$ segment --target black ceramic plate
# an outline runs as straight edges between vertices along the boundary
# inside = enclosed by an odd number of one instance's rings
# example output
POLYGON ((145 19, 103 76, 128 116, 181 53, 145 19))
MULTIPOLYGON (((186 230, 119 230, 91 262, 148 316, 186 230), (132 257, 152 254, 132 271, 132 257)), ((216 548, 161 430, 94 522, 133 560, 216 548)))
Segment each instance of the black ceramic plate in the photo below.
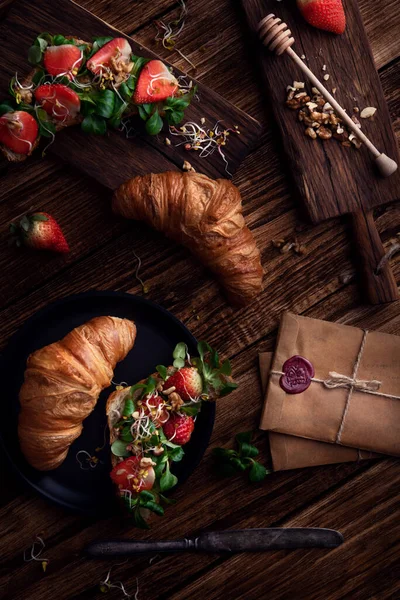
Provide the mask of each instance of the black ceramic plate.
MULTIPOLYGON (((105 403, 112 388, 103 391, 93 412, 85 421, 82 435, 74 442, 63 464, 57 469, 41 473, 29 466, 20 451, 17 433, 17 421, 19 408, 18 393, 21 385, 28 355, 35 350, 60 339, 75 327, 98 315, 108 315, 132 319, 137 325, 137 336, 135 345, 124 361, 117 365, 114 375, 114 382, 125 381, 132 384, 153 373, 157 364, 171 364, 172 352, 177 342, 182 341, 186 343, 191 354, 196 350, 196 340, 184 325, 165 309, 141 297, 119 292, 89 292, 62 299, 43 309, 30 318, 10 341, 2 357, 0 368, 2 387, 2 418, 0 422, 0 438, 5 451, 12 464, 24 481, 45 497, 66 508, 81 512, 109 514, 115 509, 115 498, 109 475, 110 468, 108 438, 106 430, 105 403), (105 448, 97 454, 101 462, 94 470, 82 470, 76 459, 77 452, 83 449, 94 455, 95 449, 103 445, 106 436, 105 448)), ((215 417, 215 404, 204 404, 196 422, 195 429, 190 441, 185 447, 185 456, 181 463, 175 463, 174 472, 181 482, 189 476, 198 464, 209 442, 215 417)))

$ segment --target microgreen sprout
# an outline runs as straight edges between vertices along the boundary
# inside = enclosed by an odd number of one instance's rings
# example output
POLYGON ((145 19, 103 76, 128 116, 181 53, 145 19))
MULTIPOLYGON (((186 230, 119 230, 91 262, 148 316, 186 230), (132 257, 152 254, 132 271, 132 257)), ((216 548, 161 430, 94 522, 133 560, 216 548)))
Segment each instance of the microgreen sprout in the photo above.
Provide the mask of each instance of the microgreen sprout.
POLYGON ((141 284, 142 290, 144 294, 148 293, 149 289, 149 287, 147 286, 139 275, 139 271, 141 267, 142 263, 142 262, 139 256, 133 250, 133 253, 138 262, 135 274, 135 277, 139 282, 141 284))
POLYGON ((30 549, 30 555, 28 559, 26 556, 26 549, 23 554, 24 562, 28 562, 35 561, 40 562, 44 573, 46 572, 47 566, 49 562, 49 559, 41 556, 43 551, 45 547, 45 543, 42 537, 37 535, 35 540, 32 545, 30 549), (36 550, 36 546, 40 547, 36 550))
MULTIPOLYGON (((110 578, 112 569, 116 566, 119 566, 126 563, 127 561, 112 566, 107 573, 106 578, 100 582, 99 587, 100 591, 104 593, 108 591, 113 588, 119 589, 123 593, 123 597, 128 599, 132 597, 126 590, 124 585, 121 581, 111 582, 110 578)), ((136 578, 137 587, 135 595, 133 600, 138 600, 139 585, 138 578, 136 578)))
POLYGON ((221 156, 225 164, 225 170, 230 176, 231 174, 228 169, 229 165, 224 152, 222 149, 227 144, 228 138, 231 133, 240 134, 238 127, 230 128, 220 128, 221 121, 217 121, 213 128, 202 127, 195 122, 190 121, 178 128, 172 125, 169 127, 169 131, 172 136, 183 138, 174 146, 179 146, 184 145, 186 150, 191 150, 198 151, 201 158, 205 158, 211 155, 217 150, 221 156))
POLYGON ((95 469, 101 461, 95 456, 91 454, 85 450, 81 450, 76 453, 76 459, 79 464, 80 470, 86 470, 95 469), (84 456, 85 458, 81 460, 80 456, 84 456))
POLYGON ((180 8, 181 8, 179 16, 175 19, 166 24, 164 21, 159 20, 153 21, 158 30, 155 39, 157 41, 161 41, 163 47, 170 51, 174 50, 186 61, 190 64, 193 69, 197 68, 195 64, 180 50, 176 46, 176 40, 181 33, 185 25, 185 21, 188 13, 188 10, 184 1, 185 0, 179 0, 180 8))

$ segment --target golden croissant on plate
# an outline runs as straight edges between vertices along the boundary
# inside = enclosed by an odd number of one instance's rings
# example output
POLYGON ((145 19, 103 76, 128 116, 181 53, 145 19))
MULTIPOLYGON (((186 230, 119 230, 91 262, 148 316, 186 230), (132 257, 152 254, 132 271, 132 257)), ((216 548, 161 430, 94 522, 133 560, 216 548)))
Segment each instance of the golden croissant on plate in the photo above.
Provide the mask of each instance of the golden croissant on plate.
POLYGON ((114 194, 113 203, 114 212, 128 218, 143 221, 175 241, 185 245, 206 266, 213 272, 225 290, 229 300, 235 305, 245 305, 257 296, 262 289, 262 280, 263 272, 260 260, 260 253, 251 232, 245 224, 242 212, 241 196, 238 189, 230 182, 224 179, 213 180, 202 174, 191 172, 181 173, 172 171, 159 174, 151 174, 136 177, 122 184, 114 194))
POLYGON ((136 334, 136 326, 132 321, 110 316, 97 317, 74 329, 61 340, 36 351, 29 356, 19 397, 21 408, 19 419, 18 431, 22 452, 30 464, 37 469, 45 471, 56 468, 63 462, 72 443, 81 433, 83 420, 91 413, 97 402, 100 392, 111 384, 114 369, 117 363, 125 357, 134 345, 136 334))

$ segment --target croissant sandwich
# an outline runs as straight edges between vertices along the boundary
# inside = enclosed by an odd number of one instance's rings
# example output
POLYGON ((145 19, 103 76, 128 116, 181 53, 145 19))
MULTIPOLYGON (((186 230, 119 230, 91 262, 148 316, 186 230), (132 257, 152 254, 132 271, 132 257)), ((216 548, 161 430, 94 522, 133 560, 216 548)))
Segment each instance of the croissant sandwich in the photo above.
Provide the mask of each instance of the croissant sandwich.
POLYGON ((45 471, 58 467, 64 460, 72 443, 81 433, 83 420, 90 414, 95 406, 101 391, 110 385, 116 364, 124 358, 134 345, 136 334, 135 324, 130 320, 107 316, 97 317, 74 329, 61 340, 36 351, 29 356, 24 378, 19 397, 21 407, 18 430, 22 452, 30 464, 37 469, 45 471))
POLYGON ((112 470, 110 475, 119 496, 139 527, 148 527, 146 522, 152 512, 161 516, 164 511, 162 503, 167 501, 163 494, 176 485, 179 479, 173 474, 175 463, 181 461, 185 453, 182 447, 189 442, 196 425, 195 421, 204 401, 212 401, 233 391, 238 386, 232 381, 229 360, 221 362, 216 352, 205 342, 198 342, 198 357, 189 357, 185 343, 178 343, 173 354, 173 366, 158 365, 156 371, 146 379, 131 387, 120 387, 110 395, 107 404, 107 415, 110 434, 112 470))
POLYGON ((236 305, 245 305, 257 296, 262 289, 262 280, 263 272, 260 260, 260 254, 251 231, 246 227, 242 213, 241 197, 238 189, 228 180, 221 179, 213 180, 202 174, 191 172, 166 172, 159 174, 151 174, 136 177, 122 184, 114 194, 113 203, 114 212, 128 218, 143 221, 169 237, 187 247, 206 266, 215 274, 225 290, 229 300, 236 305))

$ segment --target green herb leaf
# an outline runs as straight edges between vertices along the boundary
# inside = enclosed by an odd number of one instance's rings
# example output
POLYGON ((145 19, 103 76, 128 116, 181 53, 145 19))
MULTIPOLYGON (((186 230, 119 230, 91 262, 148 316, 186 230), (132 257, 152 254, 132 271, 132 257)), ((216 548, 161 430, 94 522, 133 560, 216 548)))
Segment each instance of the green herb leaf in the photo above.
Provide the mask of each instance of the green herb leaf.
POLYGON ((98 92, 95 98, 96 106, 96 114, 102 117, 106 118, 110 118, 114 112, 115 100, 116 95, 112 90, 106 89, 98 92))
POLYGON ((152 115, 146 122, 145 129, 146 127, 146 132, 150 135, 157 135, 162 129, 163 125, 163 121, 159 114, 157 110, 152 114, 152 115))
POLYGON ((131 417, 135 409, 134 403, 131 397, 127 396, 125 400, 124 408, 122 414, 122 416, 131 417))
POLYGON ((229 394, 236 389, 237 389, 238 385, 237 383, 233 382, 226 382, 223 386, 221 390, 219 391, 219 395, 220 397, 225 396, 229 394))
POLYGON ((119 88, 119 92, 120 94, 124 99, 125 100, 129 101, 131 98, 133 94, 133 90, 131 90, 128 86, 126 82, 122 82, 119 88))
POLYGON ((139 495, 139 499, 145 501, 154 501, 155 499, 155 495, 151 492, 146 490, 142 490, 139 495))
POLYGON ((182 121, 184 117, 184 113, 183 110, 172 110, 174 111, 167 112, 165 116, 165 117, 167 121, 170 125, 177 125, 182 121))
POLYGON ((235 439, 238 444, 243 444, 245 443, 250 444, 252 439, 252 431, 246 431, 248 432, 244 432, 238 433, 235 437, 235 439))
POLYGON ((243 457, 249 457, 251 458, 256 456, 260 453, 259 452, 256 447, 250 444, 246 443, 242 443, 240 446, 240 456, 243 457))
POLYGON ((88 114, 82 122, 81 125, 82 130, 86 133, 91 134, 101 135, 105 135, 107 128, 106 121, 102 117, 92 114, 88 114))
POLYGON ((222 448, 217 448, 219 447, 215 448, 214 448, 212 452, 214 457, 219 459, 228 460, 232 457, 236 457, 238 456, 236 451, 228 449, 222 448))
POLYGON ((180 407, 180 411, 189 416, 195 416, 200 412, 201 408, 201 402, 196 402, 196 403, 188 405, 184 405, 180 407))
POLYGON ((186 344, 182 342, 181 342, 176 345, 174 350, 173 353, 173 358, 181 358, 185 359, 187 354, 188 349, 186 344))
POLYGON ((253 463, 249 471, 249 480, 254 483, 260 482, 264 480, 268 472, 269 474, 270 472, 264 466, 259 463, 255 461, 253 461, 253 463))
POLYGON ((14 103, 10 100, 5 100, 0 103, 0 116, 9 112, 14 112, 16 109, 14 103))
POLYGON ((212 351, 211 347, 210 346, 207 342, 203 341, 200 341, 197 345, 197 349, 200 357, 203 362, 205 358, 205 356, 207 353, 212 351))
POLYGON ((169 498, 164 495, 160 493, 159 495, 159 499, 163 502, 168 505, 171 505, 176 504, 176 500, 171 498, 169 498))
POLYGON ((129 443, 133 441, 133 437, 131 432, 130 430, 130 426, 127 426, 123 428, 120 434, 119 439, 127 443, 129 443))
POLYGON ((169 464, 167 461, 165 471, 161 477, 160 482, 160 488, 161 492, 164 492, 170 489, 176 485, 178 481, 177 477, 170 472, 169 464))
POLYGON ((147 509, 156 514, 159 516, 163 516, 164 514, 164 510, 160 505, 153 501, 147 501, 149 502, 145 502, 142 506, 147 509))
POLYGON ((145 521, 140 512, 140 509, 138 508, 137 507, 133 514, 133 516, 135 524, 138 528, 145 529, 150 529, 150 527, 146 521, 145 521))
POLYGON ((147 59, 142 57, 136 56, 132 53, 131 58, 131 59, 134 64, 133 68, 131 72, 131 76, 136 82, 140 72, 143 67, 150 59, 147 59))
POLYGON ((34 45, 29 48, 28 53, 28 60, 30 64, 35 65, 39 64, 41 62, 43 53, 39 45, 34 45))
POLYGON ((222 364, 220 368, 220 373, 224 375, 229 376, 231 375, 231 367, 230 362, 227 358, 222 364))
POLYGON ((32 78, 32 83, 36 84, 35 85, 39 84, 39 83, 45 75, 45 71, 42 69, 38 68, 32 78))
POLYGON ((126 457, 130 456, 130 452, 126 449, 126 443, 121 440, 117 439, 118 440, 115 440, 111 446, 111 450, 114 455, 120 457, 126 457))
POLYGON ((178 462, 182 460, 185 454, 183 448, 180 446, 177 447, 172 449, 168 452, 168 454, 172 461, 177 462, 178 462))
POLYGON ((157 365, 156 369, 157 371, 165 382, 166 378, 167 380, 167 369, 165 366, 161 365, 157 365))
POLYGON ((246 464, 242 462, 239 458, 233 457, 229 460, 230 464, 234 466, 237 470, 242 471, 246 470, 247 466, 246 464))

